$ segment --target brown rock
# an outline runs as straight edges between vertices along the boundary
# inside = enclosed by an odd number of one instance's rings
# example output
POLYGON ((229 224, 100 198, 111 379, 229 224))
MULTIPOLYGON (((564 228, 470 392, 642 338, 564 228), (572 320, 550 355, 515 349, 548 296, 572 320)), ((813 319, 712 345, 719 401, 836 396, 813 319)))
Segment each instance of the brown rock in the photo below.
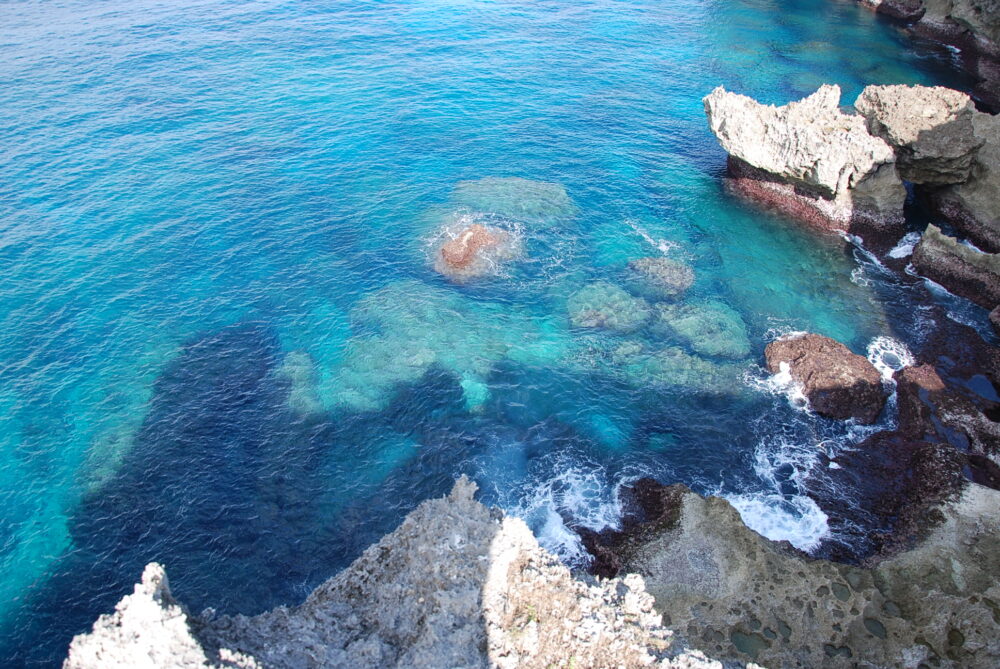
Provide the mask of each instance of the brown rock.
POLYGON ((769 344, 765 351, 768 369, 772 374, 781 371, 781 363, 787 363, 793 380, 801 384, 813 410, 819 414, 834 419, 854 419, 863 424, 874 423, 883 407, 887 396, 878 370, 865 358, 850 351, 846 346, 832 339, 814 334, 807 334, 802 336, 780 339, 769 344))
POLYGON ((472 224, 464 230, 455 238, 447 242, 442 246, 440 251, 442 259, 450 266, 456 269, 463 269, 469 266, 482 250, 495 247, 501 242, 503 233, 499 231, 493 231, 480 224, 472 224))

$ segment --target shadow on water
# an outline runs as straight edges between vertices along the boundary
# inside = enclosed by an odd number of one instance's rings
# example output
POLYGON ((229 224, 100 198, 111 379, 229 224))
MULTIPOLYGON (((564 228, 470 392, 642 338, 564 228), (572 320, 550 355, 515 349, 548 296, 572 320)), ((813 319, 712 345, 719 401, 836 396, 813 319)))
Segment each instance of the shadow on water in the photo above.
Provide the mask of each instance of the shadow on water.
POLYGON ((460 461, 472 442, 455 428, 454 415, 462 411, 461 390, 448 374, 431 372, 421 382, 406 389, 380 414, 304 419, 288 410, 288 386, 272 375, 281 353, 272 329, 264 323, 242 323, 210 333, 189 344, 158 378, 148 417, 116 476, 100 491, 85 499, 70 520, 74 548, 59 560, 47 579, 24 601, 15 632, 0 645, 3 667, 58 665, 73 634, 87 630, 99 614, 111 611, 149 561, 165 562, 177 584, 176 595, 195 612, 210 605, 225 613, 256 613, 276 605, 300 602, 312 588, 351 562, 366 546, 394 527, 419 500, 448 492, 456 459, 460 461), (381 434, 408 429, 415 424, 427 433, 414 437, 431 445, 382 480, 360 480, 357 453, 381 434))

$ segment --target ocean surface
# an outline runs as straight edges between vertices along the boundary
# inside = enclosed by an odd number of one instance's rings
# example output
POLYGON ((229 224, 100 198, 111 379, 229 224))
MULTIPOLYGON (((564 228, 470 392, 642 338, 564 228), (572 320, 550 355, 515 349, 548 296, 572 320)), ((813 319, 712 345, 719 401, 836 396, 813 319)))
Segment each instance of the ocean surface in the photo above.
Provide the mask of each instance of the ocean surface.
MULTIPOLYGON (((0 666, 56 665, 70 640, 130 589, 148 560, 166 564, 175 594, 193 610, 249 613, 300 601, 426 498, 443 495, 462 472, 479 482, 482 500, 524 517, 545 545, 576 567, 587 560, 570 526, 604 527, 618 522, 618 485, 644 475, 729 498, 753 529, 811 551, 849 540, 802 491, 820 455, 851 447, 872 430, 817 419, 761 367, 765 344, 782 333, 806 330, 833 336, 891 370, 929 329, 925 303, 950 296, 900 284, 855 246, 811 233, 733 199, 722 186, 725 156, 706 127, 701 98, 718 85, 778 105, 836 82, 849 105, 867 83, 924 83, 967 89, 945 50, 917 43, 853 2, 803 0, 272 2, 200 1, 54 2, 0 4, 0 634, 0 666), (454 284, 433 270, 434 247, 457 222, 487 222, 517 239, 519 255, 479 281, 454 284), (690 265, 696 282, 680 302, 658 302, 628 282, 627 262, 661 255, 690 265), (656 321, 661 308, 725 313, 723 342, 705 342, 703 322, 681 332, 656 321), (637 327, 610 329, 574 316, 587 300, 612 306, 637 327)), ((953 317, 981 320, 954 301, 953 317)))

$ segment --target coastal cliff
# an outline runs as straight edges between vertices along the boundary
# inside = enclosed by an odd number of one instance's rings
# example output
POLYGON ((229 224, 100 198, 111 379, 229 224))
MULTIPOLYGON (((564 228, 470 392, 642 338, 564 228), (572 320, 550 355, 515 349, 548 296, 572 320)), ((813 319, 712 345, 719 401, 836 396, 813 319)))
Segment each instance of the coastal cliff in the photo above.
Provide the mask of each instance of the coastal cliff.
POLYGON ((749 666, 756 660, 770 666, 917 667, 929 662, 937 666, 990 667, 1000 662, 1000 525, 998 492, 972 484, 942 507, 942 521, 915 547, 868 569, 811 559, 783 544, 772 542, 749 530, 726 500, 702 497, 681 486, 647 485, 647 497, 656 497, 660 514, 636 526, 615 547, 626 577, 582 581, 541 548, 523 522, 474 501, 475 486, 462 478, 447 498, 423 502, 396 530, 371 547, 349 568, 320 586, 299 607, 279 608, 254 617, 193 615, 172 598, 163 566, 150 563, 133 593, 71 644, 64 669, 147 666, 162 667, 560 667, 647 666, 695 668, 749 666), (717 659, 687 648, 688 642, 717 659))
POLYGON ((350 567, 317 588, 302 605, 292 608, 281 607, 254 617, 193 615, 172 598, 163 566, 149 564, 133 594, 122 598, 114 613, 100 617, 91 632, 74 638, 64 669, 150 666, 155 667, 541 667, 653 666, 697 669, 723 666, 698 652, 685 649, 662 624, 640 577, 586 582, 577 579, 558 560, 540 547, 525 523, 474 501, 475 485, 462 477, 448 497, 424 502, 393 532, 365 551, 350 567))

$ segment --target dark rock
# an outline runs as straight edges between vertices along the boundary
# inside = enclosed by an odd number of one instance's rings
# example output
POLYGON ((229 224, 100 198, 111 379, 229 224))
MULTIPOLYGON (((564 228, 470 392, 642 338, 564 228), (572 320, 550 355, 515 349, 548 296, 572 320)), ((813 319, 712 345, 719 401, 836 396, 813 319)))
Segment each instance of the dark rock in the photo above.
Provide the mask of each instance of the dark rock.
POLYGON ((864 0, 864 4, 873 6, 876 12, 907 23, 914 23, 924 16, 926 9, 923 4, 922 0, 864 0))
POLYGON ((1000 301, 1000 254, 990 254, 981 252, 962 244, 955 239, 945 235, 935 225, 928 225, 912 256, 912 264, 920 274, 942 285, 951 292, 987 309, 993 309, 1000 301))
POLYGON ((854 419, 863 424, 873 424, 883 408, 887 396, 878 370, 865 357, 852 353, 844 344, 814 333, 777 340, 769 344, 765 351, 768 370, 773 374, 780 372, 782 363, 787 364, 793 380, 801 384, 813 410, 819 414, 834 419, 854 419))
POLYGON ((651 478, 645 477, 621 488, 623 511, 620 530, 608 529, 598 532, 579 526, 573 528, 581 537, 584 546, 593 558, 589 571, 595 575, 605 578, 612 578, 618 575, 631 555, 635 546, 640 545, 658 533, 672 529, 679 520, 683 495, 690 493, 690 489, 682 484, 664 485, 651 478))
POLYGON ((989 318, 990 322, 995 332, 1000 336, 1000 305, 996 306, 990 311, 989 318))

